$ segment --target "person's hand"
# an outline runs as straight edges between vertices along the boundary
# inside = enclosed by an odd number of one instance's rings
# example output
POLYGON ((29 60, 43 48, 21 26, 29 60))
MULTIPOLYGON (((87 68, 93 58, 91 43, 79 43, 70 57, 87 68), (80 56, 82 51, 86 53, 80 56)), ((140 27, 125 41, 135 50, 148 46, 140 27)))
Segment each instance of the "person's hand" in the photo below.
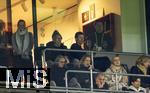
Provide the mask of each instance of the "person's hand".
POLYGON ((93 66, 91 64, 88 69, 91 70, 93 69, 93 66))

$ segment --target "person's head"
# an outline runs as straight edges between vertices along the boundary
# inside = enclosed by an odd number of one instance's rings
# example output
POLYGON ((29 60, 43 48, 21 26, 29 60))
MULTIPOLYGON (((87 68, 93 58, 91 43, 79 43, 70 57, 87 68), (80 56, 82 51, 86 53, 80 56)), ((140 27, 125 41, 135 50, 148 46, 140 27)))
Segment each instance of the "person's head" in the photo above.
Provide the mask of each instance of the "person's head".
POLYGON ((20 31, 22 31, 26 28, 26 24, 25 20, 20 19, 18 22, 17 26, 20 31))
POLYGON ((91 56, 89 55, 84 55, 81 59, 80 61, 82 62, 80 63, 86 67, 89 67, 91 64, 91 56))
POLYGON ((5 28, 5 22, 4 21, 0 19, 0 31, 3 31, 5 28))
POLYGON ((103 23, 101 22, 95 22, 94 25, 94 27, 97 33, 102 33, 104 29, 103 28, 103 23))
POLYGON ((87 50, 92 50, 93 46, 93 44, 91 40, 87 40, 86 39, 84 48, 87 50))
POLYGON ((136 65, 141 65, 145 67, 146 68, 148 68, 150 65, 150 57, 148 56, 142 55, 144 56, 140 56, 136 61, 136 65))
POLYGON ((60 33, 56 30, 55 30, 52 35, 52 39, 54 43, 58 46, 60 46, 62 41, 62 37, 60 33))
POLYGON ((56 57, 55 61, 58 65, 58 67, 62 68, 67 64, 67 60, 65 56, 60 55, 56 57))
POLYGON ((105 77, 104 73, 98 73, 96 76, 95 81, 96 85, 102 84, 105 83, 105 77))
POLYGON ((137 77, 133 77, 131 81, 132 86, 134 86, 137 90, 141 85, 141 79, 137 77))
POLYGON ((84 34, 81 32, 76 32, 75 35, 75 40, 77 44, 82 45, 84 42, 84 34))
POLYGON ((121 64, 119 55, 117 55, 113 57, 112 60, 112 64, 115 66, 120 66, 121 64))

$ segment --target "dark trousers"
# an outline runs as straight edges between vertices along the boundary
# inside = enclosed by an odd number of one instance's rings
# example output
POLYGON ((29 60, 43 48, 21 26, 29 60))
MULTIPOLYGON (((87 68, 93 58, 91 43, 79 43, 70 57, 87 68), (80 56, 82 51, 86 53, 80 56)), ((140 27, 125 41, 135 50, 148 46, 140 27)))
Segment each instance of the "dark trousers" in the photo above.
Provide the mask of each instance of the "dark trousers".
POLYGON ((14 56, 14 67, 17 68, 33 68, 32 57, 31 55, 29 58, 30 59, 24 59, 20 56, 22 55, 18 55, 14 56))

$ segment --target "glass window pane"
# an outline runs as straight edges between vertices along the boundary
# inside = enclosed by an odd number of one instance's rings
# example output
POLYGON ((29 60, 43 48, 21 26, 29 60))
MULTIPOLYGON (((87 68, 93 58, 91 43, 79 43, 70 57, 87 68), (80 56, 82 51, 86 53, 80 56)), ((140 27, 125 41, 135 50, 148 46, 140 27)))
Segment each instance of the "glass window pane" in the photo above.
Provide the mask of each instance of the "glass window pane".
POLYGON ((11 0, 12 4, 12 20, 13 32, 16 32, 17 28, 17 24, 18 20, 22 19, 26 21, 26 26, 30 27, 28 29, 31 33, 33 31, 32 27, 31 27, 33 22, 32 21, 32 0, 11 0))
POLYGON ((38 37, 39 45, 41 44, 45 44, 51 40, 53 39, 51 37, 54 30, 58 30, 62 36, 63 37, 62 42, 64 42, 65 46, 66 44, 69 49, 71 45, 74 41, 74 36, 75 32, 79 31, 80 29, 78 22, 78 11, 77 0, 69 0, 69 3, 68 0, 59 0, 59 4, 57 0, 37 0, 37 17, 39 22, 38 23, 38 37), (41 1, 46 1, 43 3, 39 2, 41 1))
POLYGON ((4 21, 6 24, 6 25, 5 29, 8 30, 6 29, 7 27, 7 13, 6 0, 0 0, 0 19, 4 21))

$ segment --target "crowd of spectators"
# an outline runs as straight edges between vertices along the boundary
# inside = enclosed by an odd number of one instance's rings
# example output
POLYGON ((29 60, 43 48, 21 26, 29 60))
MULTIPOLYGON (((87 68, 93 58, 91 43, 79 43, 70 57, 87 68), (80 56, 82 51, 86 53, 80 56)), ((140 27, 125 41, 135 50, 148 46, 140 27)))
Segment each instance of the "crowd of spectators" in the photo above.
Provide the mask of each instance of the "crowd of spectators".
MULTIPOLYGON (((116 55, 112 58, 110 67, 108 67, 105 71, 101 71, 97 69, 96 70, 92 64, 92 60, 91 55, 88 54, 90 53, 84 53, 80 52, 72 53, 73 52, 63 55, 61 56, 63 56, 69 60, 69 62, 66 62, 63 70, 62 71, 72 70, 86 71, 90 71, 90 70, 98 72, 98 74, 97 75, 93 75, 93 85, 95 89, 105 89, 114 90, 118 89, 119 90, 129 91, 144 92, 147 90, 145 89, 150 87, 150 77, 142 77, 122 75, 119 75, 116 77, 115 73, 122 74, 133 74, 150 75, 149 69, 150 65, 150 57, 145 55, 140 56, 137 60, 135 66, 134 66, 130 69, 129 69, 122 64, 121 61, 120 56, 118 55, 116 55)), ((74 74, 70 74, 69 79, 69 87, 84 88, 90 88, 91 84, 90 74, 84 73, 76 73, 74 74)), ((77 32, 75 35, 75 39, 76 43, 72 44, 70 49, 77 50, 81 50, 79 51, 86 50, 83 46, 84 46, 84 34, 81 32, 77 32)), ((64 78, 65 72, 63 72, 64 73, 62 76, 62 80, 64 83, 66 79, 64 78)), ((61 72, 54 73, 52 69, 51 72, 53 73, 52 75, 56 74, 56 75, 61 73, 62 75, 62 72, 60 71, 61 72)), ((59 87, 59 84, 57 84, 58 80, 54 81, 56 86, 58 85, 59 87)), ((63 86, 65 87, 65 83, 63 86)), ((52 67, 53 69, 53 66, 52 67)), ((59 82, 60 84, 60 81, 59 82)))
MULTIPOLYGON (((92 49, 86 46, 84 33, 80 32, 76 32, 75 35, 75 43, 72 44, 70 49, 73 50, 78 50, 78 52, 70 52, 50 51, 46 52, 46 61, 48 66, 47 66, 50 70, 50 85, 62 87, 65 87, 65 83, 66 79, 65 74, 67 70, 88 71, 95 71, 99 73, 95 75, 93 75, 93 85, 95 89, 99 89, 116 90, 116 89, 121 90, 129 91, 144 92, 146 91, 145 88, 150 88, 150 77, 130 76, 119 75, 116 77, 115 73, 122 74, 129 74, 150 75, 150 57, 145 55, 139 57, 136 61, 135 66, 134 66, 129 70, 122 65, 119 55, 114 56, 111 61, 110 67, 108 67, 105 71, 101 71, 95 68, 90 54, 88 53, 79 52, 79 51, 92 49)), ((15 63, 12 66, 19 68, 33 68, 34 66, 33 62, 32 61, 32 53, 31 51, 33 47, 33 38, 31 33, 27 30, 25 21, 23 20, 19 20, 18 23, 17 27, 18 27, 16 32, 12 35, 12 44, 13 54, 14 58, 13 59, 15 63)), ((68 75, 68 81, 69 87, 84 88, 90 88, 91 84, 91 78, 89 73, 77 73, 73 74, 68 75)), ((46 48, 57 49, 69 49, 63 44, 62 40, 63 38, 59 32, 59 31, 55 30, 52 35, 52 41, 51 41, 46 44, 46 48)), ((5 24, 1 19, 0 21, 0 51, 3 52, 3 50, 1 49, 7 48, 5 41, 6 40, 4 31, 5 25, 5 24)), ((2 61, 1 60, 1 65, 4 65, 2 61)), ((1 56, 0 57, 1 59, 5 59, 1 56)))

